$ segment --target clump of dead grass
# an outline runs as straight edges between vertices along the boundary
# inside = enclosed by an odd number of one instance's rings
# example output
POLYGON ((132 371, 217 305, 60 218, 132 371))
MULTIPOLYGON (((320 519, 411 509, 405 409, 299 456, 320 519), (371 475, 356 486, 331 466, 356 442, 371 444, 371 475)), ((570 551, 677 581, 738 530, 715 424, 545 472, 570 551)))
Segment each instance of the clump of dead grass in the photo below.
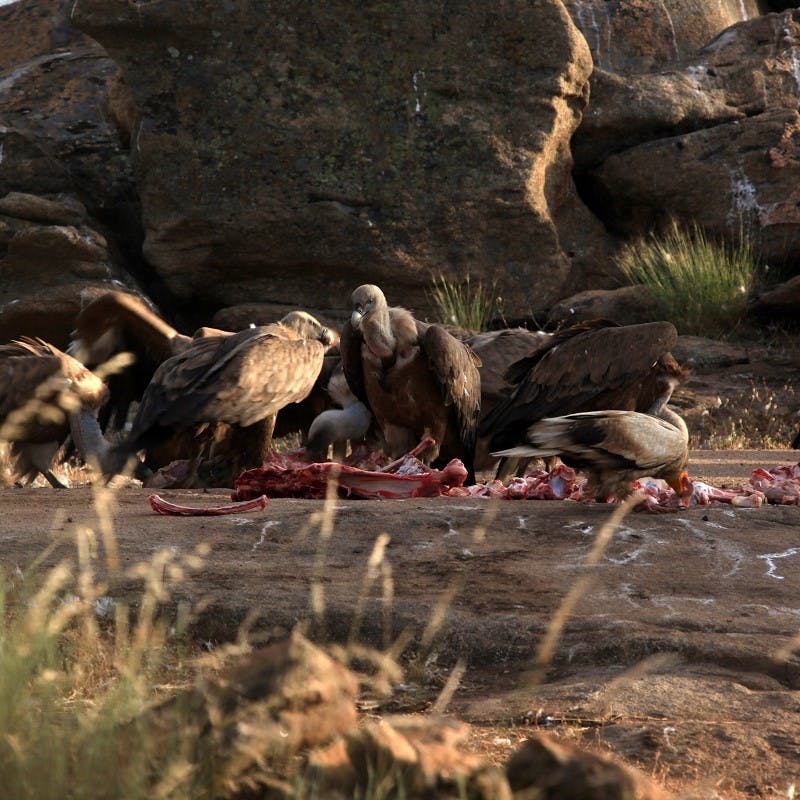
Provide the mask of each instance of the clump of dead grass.
POLYGON ((685 414, 690 431, 690 447, 697 449, 787 449, 796 433, 797 416, 786 400, 794 395, 794 388, 787 384, 778 389, 762 381, 750 380, 739 389, 730 390, 713 398, 697 413, 685 414))

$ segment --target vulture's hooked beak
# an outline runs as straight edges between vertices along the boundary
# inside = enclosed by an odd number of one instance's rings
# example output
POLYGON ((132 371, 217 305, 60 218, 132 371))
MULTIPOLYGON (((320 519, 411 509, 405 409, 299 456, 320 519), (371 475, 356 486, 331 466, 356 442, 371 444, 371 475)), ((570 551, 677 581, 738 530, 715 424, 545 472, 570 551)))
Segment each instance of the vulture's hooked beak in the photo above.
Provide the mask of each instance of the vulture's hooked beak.
POLYGON ((353 328, 358 329, 360 328, 360 324, 362 320, 364 315, 363 310, 363 306, 360 304, 356 304, 352 313, 350 321, 353 328))

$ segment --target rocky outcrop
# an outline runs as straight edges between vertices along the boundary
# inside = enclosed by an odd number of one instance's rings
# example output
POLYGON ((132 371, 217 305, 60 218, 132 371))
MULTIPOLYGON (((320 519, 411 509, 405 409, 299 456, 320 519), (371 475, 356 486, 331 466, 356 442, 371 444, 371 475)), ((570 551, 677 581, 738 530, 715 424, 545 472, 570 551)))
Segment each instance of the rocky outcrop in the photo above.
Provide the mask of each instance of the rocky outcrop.
POLYGON ((562 243, 561 220, 568 220, 570 230, 597 226, 572 192, 569 142, 585 106, 591 63, 586 45, 559 0, 466 6, 455 15, 443 5, 424 3, 313 6, 253 5, 237 14, 206 0, 141 4, 79 0, 72 15, 75 23, 99 41, 122 69, 142 116, 133 147, 145 229, 144 254, 180 301, 226 306, 253 301, 341 309, 353 287, 368 280, 381 284, 392 301, 427 308, 426 290, 433 270, 457 281, 466 275, 495 281, 511 316, 546 306, 558 296, 573 259, 588 259, 598 254, 562 243))
POLYGON ((126 141, 110 113, 108 98, 119 71, 98 44, 68 24, 69 2, 51 0, 0 7, 0 272, 0 341, 24 335, 40 336, 64 347, 83 297, 119 284, 135 285, 128 268, 138 262, 140 215, 126 141))
POLYGON ((627 237, 640 235, 672 218, 701 225, 708 232, 728 239, 746 236, 768 262, 786 264, 796 261, 800 244, 797 179, 800 156, 800 118, 797 112, 800 89, 800 10, 769 14, 729 28, 691 58, 667 72, 622 78, 598 71, 593 79, 593 100, 573 144, 582 195, 611 229, 627 237))
MULTIPOLYGON (((728 239, 746 234, 770 263, 793 270, 800 246, 797 182, 800 80, 800 12, 777 0, 659 1, 544 0, 493 7, 466 4, 457 15, 442 4, 295 6, 255 4, 232 11, 206 0, 130 4, 121 0, 21 0, 0 11, 0 200, 9 193, 81 204, 87 211, 78 235, 107 243, 100 270, 63 268, 57 259, 25 267, 34 219, 12 248, 18 218, 0 211, 0 270, 10 255, 14 282, 0 298, 1 336, 39 331, 63 341, 81 294, 117 280, 132 288, 137 282, 184 331, 210 322, 216 313, 236 321, 255 307, 272 318, 301 305, 332 321, 343 318, 351 289, 366 280, 381 283, 391 301, 431 315, 428 287, 433 274, 458 282, 467 276, 495 287, 506 321, 545 319, 555 304, 580 292, 619 286, 614 254, 622 241, 648 232, 674 216, 728 239), (49 318, 42 311, 51 300, 61 311, 49 318)), ((54 243, 53 232, 43 230, 39 253, 54 243)))

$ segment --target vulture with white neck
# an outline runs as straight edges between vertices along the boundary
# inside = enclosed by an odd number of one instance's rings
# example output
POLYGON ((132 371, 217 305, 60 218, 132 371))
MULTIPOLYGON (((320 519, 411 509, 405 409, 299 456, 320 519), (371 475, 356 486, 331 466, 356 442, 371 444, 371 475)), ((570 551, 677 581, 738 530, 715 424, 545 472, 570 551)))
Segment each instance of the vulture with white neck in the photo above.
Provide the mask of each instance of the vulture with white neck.
MULTIPOLYGON (((523 442, 525 433, 532 424, 543 418, 583 412, 613 409, 657 415, 669 400, 675 387, 684 380, 687 374, 670 352, 677 342, 677 331, 669 321, 620 326, 607 320, 592 320, 558 332, 539 350, 511 365, 506 378, 516 387, 481 421, 479 435, 490 437, 492 452, 501 452, 523 442)), ((505 458, 498 467, 498 478, 507 479, 514 465, 505 458)))
POLYGON ((352 294, 352 314, 342 331, 340 348, 345 376, 352 392, 369 409, 382 433, 390 456, 397 457, 410 451, 426 437, 431 437, 436 443, 422 455, 423 460, 436 466, 459 457, 467 469, 469 482, 474 483, 474 456, 477 423, 480 410, 480 389, 479 360, 469 347, 451 335, 442 326, 417 321, 408 310, 397 307, 389 307, 383 292, 375 285, 366 284, 359 287, 352 294))
POLYGON ((623 499, 631 493, 633 480, 643 477, 663 478, 686 506, 694 491, 687 472, 688 452, 688 430, 682 418, 666 406, 655 416, 631 411, 601 410, 540 419, 525 429, 517 446, 494 453, 499 456, 522 457, 543 457, 558 456, 566 465, 587 474, 587 492, 603 503, 610 498, 623 499))

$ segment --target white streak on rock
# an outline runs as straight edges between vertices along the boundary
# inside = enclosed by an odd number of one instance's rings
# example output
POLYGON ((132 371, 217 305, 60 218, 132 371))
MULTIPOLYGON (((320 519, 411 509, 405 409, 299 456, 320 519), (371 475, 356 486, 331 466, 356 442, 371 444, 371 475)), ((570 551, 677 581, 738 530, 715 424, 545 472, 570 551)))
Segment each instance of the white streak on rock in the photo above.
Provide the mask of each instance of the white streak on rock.
POLYGON ((769 567, 769 568, 766 574, 769 577, 775 578, 777 580, 784 580, 786 576, 777 574, 777 566, 775 561, 779 559, 792 557, 793 556, 800 552, 800 548, 790 548, 782 552, 766 554, 757 557, 765 561, 769 567))

